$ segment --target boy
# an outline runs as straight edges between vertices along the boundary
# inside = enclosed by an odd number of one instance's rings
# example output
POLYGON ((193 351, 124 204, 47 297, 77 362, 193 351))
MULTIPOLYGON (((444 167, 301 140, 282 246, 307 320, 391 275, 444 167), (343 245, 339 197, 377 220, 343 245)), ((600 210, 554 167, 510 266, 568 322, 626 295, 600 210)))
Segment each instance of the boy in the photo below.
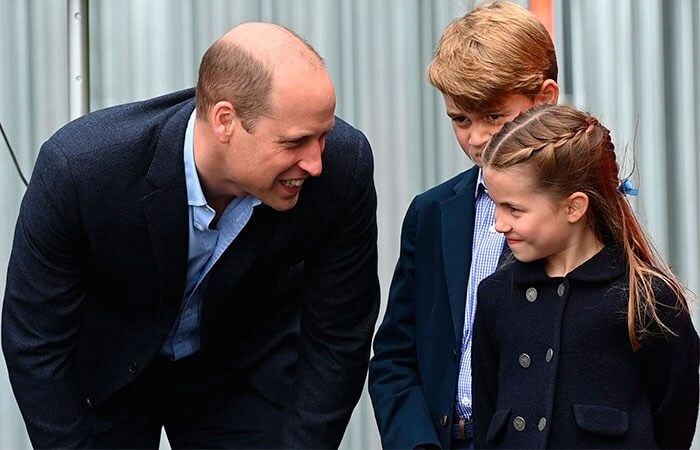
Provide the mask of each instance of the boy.
POLYGON ((503 125, 534 105, 558 102, 557 67, 554 45, 544 26, 527 10, 513 3, 497 1, 479 7, 452 22, 443 32, 428 71, 429 81, 442 93, 459 145, 476 166, 418 196, 411 203, 403 223, 400 255, 393 278, 385 317, 374 341, 375 354, 370 364, 369 388, 384 448, 473 448, 471 374, 471 348, 472 326, 476 303, 476 288, 481 280, 495 271, 504 249, 504 238, 494 230, 494 205, 484 187, 481 172, 481 152, 487 142, 503 125))

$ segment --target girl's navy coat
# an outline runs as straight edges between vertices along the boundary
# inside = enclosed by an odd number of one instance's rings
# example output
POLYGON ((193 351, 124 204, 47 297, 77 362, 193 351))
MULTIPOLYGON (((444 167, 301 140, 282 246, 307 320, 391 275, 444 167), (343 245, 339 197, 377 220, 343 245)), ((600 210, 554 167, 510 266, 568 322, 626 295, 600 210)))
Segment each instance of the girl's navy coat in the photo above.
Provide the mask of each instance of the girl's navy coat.
POLYGON ((514 262, 483 281, 479 288, 472 362, 473 370, 475 424, 478 447, 522 448, 689 448, 693 437, 698 411, 698 337, 687 313, 666 306, 676 306, 677 300, 665 286, 659 287, 657 300, 664 304, 659 307, 662 319, 677 335, 664 337, 659 333, 642 341, 642 349, 636 352, 631 350, 627 327, 627 272, 621 251, 607 247, 565 277, 549 278, 541 261, 529 263, 514 262))

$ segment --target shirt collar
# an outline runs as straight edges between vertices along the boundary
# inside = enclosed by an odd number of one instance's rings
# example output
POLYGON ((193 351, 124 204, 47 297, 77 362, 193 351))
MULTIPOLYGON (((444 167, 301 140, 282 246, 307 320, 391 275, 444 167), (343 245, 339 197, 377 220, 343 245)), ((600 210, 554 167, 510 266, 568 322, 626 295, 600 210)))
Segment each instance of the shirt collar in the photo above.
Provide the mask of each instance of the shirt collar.
POLYGON ((488 191, 484 183, 483 175, 483 171, 482 168, 479 168, 478 171, 477 181, 474 194, 476 200, 476 197, 477 199, 480 192, 484 192, 488 193, 488 191))
POLYGON ((187 125, 184 142, 184 163, 188 204, 191 206, 204 206, 207 204, 206 199, 202 190, 195 163, 194 154, 194 128, 196 117, 196 110, 193 110, 187 125))

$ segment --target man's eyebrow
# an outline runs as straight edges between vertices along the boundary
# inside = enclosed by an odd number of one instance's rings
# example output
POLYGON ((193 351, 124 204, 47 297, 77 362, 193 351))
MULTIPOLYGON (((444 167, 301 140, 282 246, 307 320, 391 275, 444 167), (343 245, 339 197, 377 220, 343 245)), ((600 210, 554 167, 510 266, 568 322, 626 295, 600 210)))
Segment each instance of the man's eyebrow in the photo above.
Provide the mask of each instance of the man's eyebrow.
MULTIPOLYGON (((292 136, 277 136, 275 140, 276 142, 280 143, 299 142, 316 135, 317 134, 302 134, 304 135, 292 136)), ((327 134, 335 125, 335 118, 333 123, 327 128, 319 134, 327 134)))

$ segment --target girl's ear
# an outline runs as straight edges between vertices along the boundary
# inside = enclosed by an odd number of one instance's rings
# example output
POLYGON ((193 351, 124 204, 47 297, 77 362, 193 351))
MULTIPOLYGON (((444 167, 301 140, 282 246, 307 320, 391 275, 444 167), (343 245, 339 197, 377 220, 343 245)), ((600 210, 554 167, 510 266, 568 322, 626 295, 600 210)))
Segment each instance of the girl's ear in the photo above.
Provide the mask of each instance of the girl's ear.
POLYGON ((567 219, 571 224, 578 222, 583 217, 584 217, 588 209, 589 203, 589 197, 584 192, 573 192, 565 201, 567 219))

